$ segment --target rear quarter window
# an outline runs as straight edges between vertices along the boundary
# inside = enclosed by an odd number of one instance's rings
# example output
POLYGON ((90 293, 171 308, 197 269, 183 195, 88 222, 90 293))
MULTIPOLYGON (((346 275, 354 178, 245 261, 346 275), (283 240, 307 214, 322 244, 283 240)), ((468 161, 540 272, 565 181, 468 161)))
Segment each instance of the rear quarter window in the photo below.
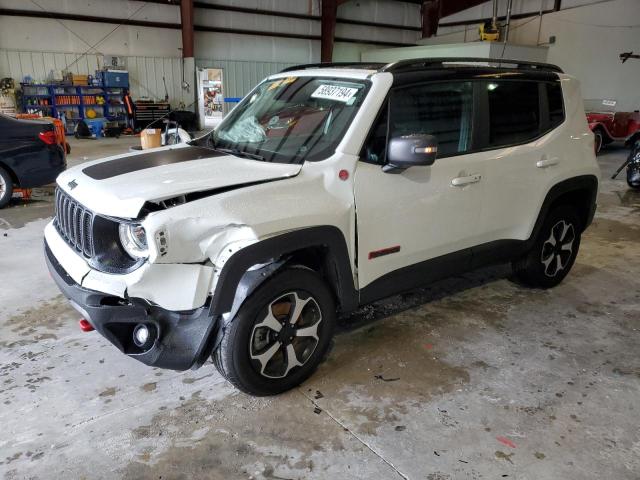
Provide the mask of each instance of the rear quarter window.
POLYGON ((550 128, 554 128, 562 123, 565 118, 564 105, 561 85, 558 83, 545 83, 547 95, 549 116, 549 122, 550 128))
POLYGON ((490 122, 489 144, 491 148, 529 142, 540 135, 540 107, 538 82, 528 81, 497 81, 487 83, 489 115, 490 122))

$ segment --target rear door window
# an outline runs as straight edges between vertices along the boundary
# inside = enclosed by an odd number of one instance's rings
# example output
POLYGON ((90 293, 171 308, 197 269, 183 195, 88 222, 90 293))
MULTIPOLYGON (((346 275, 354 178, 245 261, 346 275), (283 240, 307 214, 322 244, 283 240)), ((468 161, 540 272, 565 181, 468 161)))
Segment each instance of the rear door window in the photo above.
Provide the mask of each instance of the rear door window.
POLYGON ((539 92, 538 82, 522 81, 496 81, 487 83, 489 116, 489 147, 494 148, 528 142, 538 137, 541 131, 539 92))

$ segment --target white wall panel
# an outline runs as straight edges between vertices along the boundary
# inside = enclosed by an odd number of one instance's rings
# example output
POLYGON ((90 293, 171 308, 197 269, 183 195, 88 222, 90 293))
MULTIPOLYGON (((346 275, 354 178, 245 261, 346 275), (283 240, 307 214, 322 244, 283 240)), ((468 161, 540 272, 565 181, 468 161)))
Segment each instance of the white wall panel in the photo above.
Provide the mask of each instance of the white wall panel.
POLYGON ((416 4, 400 2, 388 0, 360 0, 356 2, 348 2, 340 6, 338 10, 338 17, 341 18, 353 19, 399 25, 408 25, 416 27, 420 27, 421 23, 420 18, 420 6, 416 4))
MULTIPOLYGON (((173 106, 177 107, 180 102, 189 105, 193 102, 195 83, 193 79, 187 79, 193 89, 189 93, 182 89, 182 58, 131 56, 125 58, 129 72, 131 91, 133 98, 148 97, 158 99, 164 98, 165 92, 162 79, 164 75, 170 100, 173 106)), ((93 74, 102 62, 101 57, 95 54, 82 56, 78 54, 64 53, 5 50, 0 49, 0 77, 12 77, 19 83, 27 74, 39 82, 44 81, 52 69, 61 70, 67 65, 73 63, 72 71, 79 74, 93 74)), ((200 58, 195 62, 199 68, 221 68, 224 72, 225 96, 230 97, 242 97, 261 80, 267 76, 294 64, 290 62, 241 61, 200 58)))
MULTIPOLYGON (((539 16, 513 21, 510 36, 510 42, 523 45, 545 44, 551 36, 555 36, 555 43, 548 46, 548 61, 556 64, 581 81, 582 94, 584 98, 607 98, 618 99, 618 110, 635 110, 640 108, 640 93, 637 87, 640 76, 640 62, 632 60, 622 64, 619 58, 619 53, 640 50, 640 0, 562 0, 562 11, 543 15, 541 24, 539 16)), ((428 44, 439 44, 460 43, 464 41, 464 26, 439 27, 437 36, 429 40, 428 44)), ((489 3, 460 13, 456 19, 477 19, 491 15, 489 3)), ((514 3, 514 13, 540 10, 540 0, 522 0, 514 3)), ((478 40, 477 25, 469 25, 466 41, 471 42, 478 40)), ((543 0, 545 9, 552 7, 547 0, 543 0)), ((452 20, 452 16, 444 18, 444 22, 452 20)), ((501 0, 502 5, 507 0, 501 0)))
POLYGON ((231 6, 267 10, 280 11, 299 14, 308 14, 319 15, 319 0, 204 0, 204 3, 219 5, 231 6))
MULTIPOLYGON (((629 51, 640 52, 640 0, 612 0, 569 9, 543 16, 540 35, 541 41, 546 42, 551 35, 556 37, 555 43, 549 46, 548 61, 560 65, 566 72, 575 76, 581 81, 582 94, 584 98, 612 98, 618 100, 618 109, 627 111, 640 109, 640 91, 637 86, 640 76, 640 60, 629 60, 623 64, 619 58, 620 53, 629 51)), ((539 21, 535 20, 524 25, 514 31, 512 39, 515 43, 536 44, 538 37, 539 21)))
POLYGON ((180 23, 179 10, 176 6, 125 0, 37 0, 37 4, 23 0, 0 0, 0 7, 11 9, 42 11, 38 4, 46 11, 110 18, 132 18, 136 20, 140 20, 175 23, 180 23))
POLYGON ((224 33, 202 32, 196 32, 195 54, 197 58, 231 59, 245 61, 265 61, 270 62, 287 61, 293 63, 306 63, 319 60, 319 53, 315 55, 319 48, 319 42, 307 40, 245 35, 236 35, 224 33))

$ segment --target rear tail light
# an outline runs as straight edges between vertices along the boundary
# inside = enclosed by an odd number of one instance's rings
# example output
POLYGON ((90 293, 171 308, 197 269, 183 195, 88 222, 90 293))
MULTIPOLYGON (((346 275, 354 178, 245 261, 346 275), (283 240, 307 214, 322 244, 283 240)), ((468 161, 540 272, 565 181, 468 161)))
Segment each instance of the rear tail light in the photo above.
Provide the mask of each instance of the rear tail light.
POLYGON ((57 143, 57 139, 56 135, 54 131, 44 131, 46 132, 41 132, 39 133, 39 137, 44 143, 49 145, 53 145, 57 143))

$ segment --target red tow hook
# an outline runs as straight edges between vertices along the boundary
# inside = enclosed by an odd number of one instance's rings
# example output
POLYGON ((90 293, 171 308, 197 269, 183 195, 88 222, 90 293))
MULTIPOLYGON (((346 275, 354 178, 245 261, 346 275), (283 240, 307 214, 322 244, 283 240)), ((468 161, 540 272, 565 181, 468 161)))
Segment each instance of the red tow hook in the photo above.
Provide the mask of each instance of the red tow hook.
POLYGON ((83 318, 79 320, 79 324, 80 328, 83 332, 90 332, 94 330, 94 328, 90 323, 90 322, 83 318))

